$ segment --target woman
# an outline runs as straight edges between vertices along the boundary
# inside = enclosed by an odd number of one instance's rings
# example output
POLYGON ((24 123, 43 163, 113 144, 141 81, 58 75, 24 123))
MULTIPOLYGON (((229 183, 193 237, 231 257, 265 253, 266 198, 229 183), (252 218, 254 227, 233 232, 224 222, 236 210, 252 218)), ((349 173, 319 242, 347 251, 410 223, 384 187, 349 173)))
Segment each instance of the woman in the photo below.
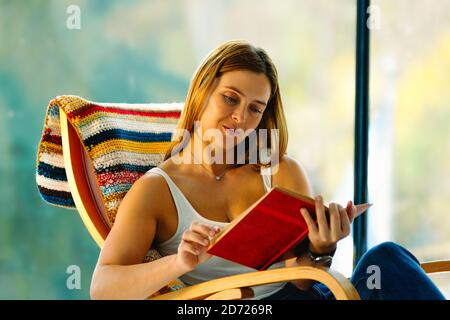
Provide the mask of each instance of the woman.
MULTIPOLYGON (((275 184, 313 197, 310 183, 301 165, 286 155, 287 143, 287 130, 275 66, 264 50, 241 41, 228 41, 212 51, 194 74, 177 129, 162 164, 150 170, 135 182, 122 201, 113 227, 104 244, 92 279, 91 298, 145 299, 177 277, 190 285, 226 276, 250 272, 254 270, 205 253, 210 238, 256 201, 275 184), (141 263, 153 244, 164 257, 148 263, 141 263), (253 132, 270 130, 266 140, 257 135, 256 145, 249 143, 253 132), (267 159, 260 151, 270 147, 271 165, 267 165, 267 159)), ((383 244, 369 252, 363 257, 352 278, 362 298, 443 298, 440 293, 422 271, 414 257, 404 249, 393 244, 383 244), (370 291, 364 288, 364 279, 369 277, 364 268, 369 263, 379 265, 389 281, 380 280, 383 288, 370 291), (403 290, 410 282, 414 290, 403 290)), ((350 233, 350 225, 357 210, 350 200, 345 208, 334 203, 330 204, 330 223, 325 217, 322 198, 316 197, 316 206, 318 225, 314 223, 306 210, 301 212, 309 227, 307 250, 295 259, 280 261, 272 265, 270 269, 296 265, 323 265, 328 263, 335 250, 337 242, 350 233)), ((307 280, 253 287, 256 299, 327 299, 333 297, 326 288, 307 280)))

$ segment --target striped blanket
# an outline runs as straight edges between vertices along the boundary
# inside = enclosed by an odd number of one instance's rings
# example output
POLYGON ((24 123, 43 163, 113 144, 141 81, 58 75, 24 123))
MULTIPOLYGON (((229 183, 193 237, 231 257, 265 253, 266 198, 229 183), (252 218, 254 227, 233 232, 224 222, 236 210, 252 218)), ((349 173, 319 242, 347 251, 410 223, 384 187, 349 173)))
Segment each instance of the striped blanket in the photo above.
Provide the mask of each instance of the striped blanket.
POLYGON ((64 112, 75 130, 93 165, 95 177, 107 210, 107 218, 112 226, 120 203, 123 198, 134 182, 146 172, 161 163, 181 113, 182 104, 178 103, 160 104, 120 104, 100 103, 89 101, 77 96, 58 96, 50 101, 48 105, 42 134, 37 153, 36 170, 36 181, 42 199, 53 205, 67 208, 76 209, 70 190, 65 170, 60 125, 60 112, 64 112))
POLYGON ((49 102, 42 136, 38 149, 36 169, 36 181, 42 198, 50 204, 67 208, 76 208, 71 195, 65 171, 61 138, 59 113, 64 112, 79 136, 84 147, 92 161, 99 188, 108 211, 108 220, 113 223, 118 206, 121 200, 134 182, 147 171, 161 163, 180 115, 182 106, 178 103, 166 104, 112 104, 91 102, 76 96, 59 96, 49 102))

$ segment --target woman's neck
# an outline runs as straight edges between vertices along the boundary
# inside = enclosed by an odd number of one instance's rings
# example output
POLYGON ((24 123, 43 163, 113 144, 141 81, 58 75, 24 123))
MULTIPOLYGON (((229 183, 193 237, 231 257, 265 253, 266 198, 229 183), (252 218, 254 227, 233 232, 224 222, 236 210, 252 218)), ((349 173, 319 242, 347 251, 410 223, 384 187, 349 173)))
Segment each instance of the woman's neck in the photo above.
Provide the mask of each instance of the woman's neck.
POLYGON ((222 175, 223 173, 238 166, 235 161, 235 157, 230 157, 233 150, 227 150, 219 148, 210 148, 205 142, 194 144, 194 139, 190 139, 189 143, 186 146, 180 153, 183 159, 184 163, 196 166, 201 165, 212 174, 216 176, 222 175), (229 154, 230 159, 226 158, 229 154), (215 154, 220 151, 220 154, 215 154))

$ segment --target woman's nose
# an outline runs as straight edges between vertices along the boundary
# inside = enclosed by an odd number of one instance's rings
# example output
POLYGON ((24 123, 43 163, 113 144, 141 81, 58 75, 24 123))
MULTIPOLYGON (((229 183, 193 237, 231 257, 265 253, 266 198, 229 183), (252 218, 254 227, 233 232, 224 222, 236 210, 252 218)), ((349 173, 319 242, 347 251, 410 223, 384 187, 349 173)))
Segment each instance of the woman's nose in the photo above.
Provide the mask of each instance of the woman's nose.
POLYGON ((246 110, 245 106, 240 105, 237 109, 235 109, 232 115, 232 118, 238 123, 245 123, 246 119, 246 110))

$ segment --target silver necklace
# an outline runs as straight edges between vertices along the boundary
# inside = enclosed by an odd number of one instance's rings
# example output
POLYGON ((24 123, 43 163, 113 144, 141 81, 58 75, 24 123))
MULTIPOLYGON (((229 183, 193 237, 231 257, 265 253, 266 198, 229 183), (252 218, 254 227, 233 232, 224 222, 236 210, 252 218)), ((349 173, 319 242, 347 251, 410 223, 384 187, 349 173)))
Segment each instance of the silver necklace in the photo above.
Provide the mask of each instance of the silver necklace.
MULTIPOLYGON (((215 179, 217 180, 215 181, 219 181, 222 180, 223 176, 230 170, 225 170, 223 173, 217 176, 218 175, 213 174, 215 179)), ((207 168, 206 170, 206 168, 200 160, 200 163, 199 163, 203 168, 204 169, 210 174, 211 174, 207 168)), ((196 160, 195 156, 193 152, 191 152, 192 156, 194 159, 194 163, 196 162, 195 159, 196 160)))
MULTIPOLYGON (((222 174, 218 175, 214 175, 216 181, 221 181, 222 177, 229 171, 225 170, 222 174)), ((203 166, 202 162, 198 163, 210 174, 211 174, 209 170, 205 169, 207 168, 203 166)), ((192 153, 194 160, 196 160, 194 154, 192 153)))
MULTIPOLYGON (((213 174, 215 178, 216 181, 221 181, 222 178, 225 174, 226 173, 228 172, 226 169, 222 174, 219 175, 215 175, 213 174)), ((211 172, 205 168, 201 162, 200 165, 209 173, 211 172)))

